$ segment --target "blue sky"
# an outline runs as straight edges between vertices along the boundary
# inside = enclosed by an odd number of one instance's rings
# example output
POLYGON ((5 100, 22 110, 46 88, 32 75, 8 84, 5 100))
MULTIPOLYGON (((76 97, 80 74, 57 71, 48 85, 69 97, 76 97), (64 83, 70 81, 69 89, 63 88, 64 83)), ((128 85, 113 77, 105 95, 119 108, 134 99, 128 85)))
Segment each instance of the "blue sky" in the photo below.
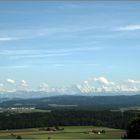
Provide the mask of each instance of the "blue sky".
MULTIPOLYGON (((123 2, 119 1, 104 1, 96 2, 98 1, 91 2, 81 1, 73 2, 58 1, 50 2, 51 1, 43 2, 13 2, 7 1, 9 2, 0 2, 0 77, 1 89, 8 89, 19 88, 19 83, 26 86, 28 84, 30 89, 37 89, 42 82, 47 89, 48 85, 52 87, 68 87, 66 86, 81 84, 83 81, 86 85, 89 79, 95 79, 92 81, 101 81, 108 80, 120 83, 128 80, 129 82, 138 84, 140 79, 140 63, 139 65, 140 56, 140 1, 127 1, 123 2), (9 85, 9 83, 13 83, 16 85, 9 85)), ((107 86, 103 81, 102 86, 107 86)))

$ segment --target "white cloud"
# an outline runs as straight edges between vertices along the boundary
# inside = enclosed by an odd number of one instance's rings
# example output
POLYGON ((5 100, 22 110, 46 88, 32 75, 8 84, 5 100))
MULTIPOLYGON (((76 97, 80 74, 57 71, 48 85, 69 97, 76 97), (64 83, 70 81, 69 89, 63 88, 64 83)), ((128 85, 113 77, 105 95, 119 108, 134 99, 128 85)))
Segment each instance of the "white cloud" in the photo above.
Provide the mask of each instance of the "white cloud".
POLYGON ((77 86, 80 90, 82 93, 89 93, 104 92, 112 92, 114 88, 115 84, 107 79, 108 78, 102 77, 97 77, 99 78, 94 78, 94 81, 84 81, 82 85, 78 84, 77 86), (99 82, 98 86, 97 83, 97 82, 99 82))
POLYGON ((139 24, 137 25, 130 25, 119 27, 118 27, 114 30, 119 31, 131 31, 140 30, 140 25, 139 24))
POLYGON ((118 86, 119 91, 124 92, 136 92, 140 91, 140 88, 135 86, 125 85, 126 84, 122 85, 124 84, 118 86))
POLYGON ((82 93, 93 93, 97 91, 97 89, 92 85, 83 84, 83 85, 78 84, 77 87, 80 91, 82 93))
MULTIPOLYGON (((107 78, 103 76, 99 77, 93 78, 89 78, 89 80, 86 80, 81 83, 76 83, 67 87, 52 87, 45 83, 40 84, 38 91, 42 91, 48 93, 59 93, 60 95, 63 94, 77 94, 81 93, 82 94, 87 93, 91 94, 103 92, 101 93, 114 93, 112 92, 119 93, 130 92, 134 93, 135 92, 139 92, 140 90, 140 82, 139 80, 135 80, 129 79, 125 81, 119 82, 111 81, 107 78)), ((18 82, 12 79, 7 79, 6 82, 10 84, 9 85, 5 85, 2 83, 0 83, 0 91, 8 91, 6 92, 12 91, 25 90, 32 91, 32 89, 30 89, 28 83, 24 80, 22 80, 18 82)))
POLYGON ((98 77, 93 79, 95 80, 88 80, 83 81, 83 83, 79 84, 75 84, 68 87, 51 87, 47 85, 49 84, 43 83, 40 85, 40 89, 41 91, 50 92, 56 92, 62 94, 68 94, 89 93, 91 94, 103 92, 110 93, 117 92, 121 93, 119 92, 139 92, 140 90, 140 88, 139 81, 131 80, 130 79, 126 82, 118 82, 111 81, 106 78, 102 76, 103 77, 98 77))
POLYGON ((26 81, 24 80, 21 81, 21 86, 24 87, 28 87, 28 85, 26 81))
POLYGON ((21 90, 27 90, 25 91, 30 90, 29 87, 28 83, 24 80, 18 81, 16 81, 12 79, 9 78, 7 79, 6 80, 5 86, 3 83, 0 83, 0 92, 2 88, 5 92, 13 92, 21 90))
POLYGON ((103 77, 97 77, 99 78, 94 78, 94 81, 98 81, 99 82, 102 84, 107 85, 114 85, 114 82, 109 81, 107 78, 103 77))
POLYGON ((82 93, 90 93, 105 92, 111 93, 114 92, 136 92, 140 91, 140 85, 137 83, 140 83, 140 81, 130 80, 127 81, 127 83, 121 82, 116 83, 116 82, 109 81, 107 78, 103 77, 97 77, 99 78, 94 78, 94 81, 84 81, 83 84, 78 84, 77 87, 82 93))
POLYGON ((50 92, 48 84, 44 83, 40 84, 39 88, 40 90, 41 91, 50 92))
POLYGON ((7 81, 6 79, 7 83, 11 84, 15 84, 16 83, 15 80, 11 79, 7 79, 7 81))
POLYGON ((113 92, 112 87, 102 85, 104 86, 101 87, 101 91, 104 92, 112 92, 112 90, 113 92))
POLYGON ((140 84, 140 81, 137 81, 132 79, 128 79, 128 81, 126 82, 133 84, 140 84))
POLYGON ((92 85, 90 85, 88 81, 84 81, 84 83, 82 85, 78 84, 77 87, 82 93, 90 93, 95 91, 95 87, 92 85))
POLYGON ((50 93, 54 92, 62 94, 60 93, 67 93, 69 88, 67 87, 52 87, 50 86, 46 83, 42 83, 41 85, 40 83, 39 90, 45 92, 50 93))

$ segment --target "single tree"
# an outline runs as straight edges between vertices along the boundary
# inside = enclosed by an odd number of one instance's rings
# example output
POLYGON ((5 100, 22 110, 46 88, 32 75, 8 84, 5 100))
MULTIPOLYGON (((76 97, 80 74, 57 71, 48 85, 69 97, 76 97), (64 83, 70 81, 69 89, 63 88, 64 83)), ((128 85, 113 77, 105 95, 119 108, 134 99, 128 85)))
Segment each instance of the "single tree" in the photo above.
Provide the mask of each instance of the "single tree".
POLYGON ((127 139, 140 139, 140 115, 131 121, 130 122, 128 125, 126 132, 126 135, 122 138, 127 139))
POLYGON ((15 138, 17 139, 21 139, 23 138, 19 135, 15 138))

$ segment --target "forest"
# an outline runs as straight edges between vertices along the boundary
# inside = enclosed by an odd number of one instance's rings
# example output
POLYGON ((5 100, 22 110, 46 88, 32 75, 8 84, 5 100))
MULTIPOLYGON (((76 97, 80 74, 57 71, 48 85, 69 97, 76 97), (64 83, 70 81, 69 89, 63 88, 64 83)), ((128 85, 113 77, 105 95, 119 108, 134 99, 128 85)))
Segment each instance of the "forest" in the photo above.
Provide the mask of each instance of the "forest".
POLYGON ((127 128, 128 123, 131 119, 136 117, 139 113, 138 111, 126 111, 122 112, 118 111, 97 111, 79 110, 54 110, 50 112, 41 112, 21 113, 10 113, 4 112, 6 113, 0 113, 0 130, 15 129, 34 128, 44 127, 53 126, 102 126, 114 128, 125 129, 127 128))

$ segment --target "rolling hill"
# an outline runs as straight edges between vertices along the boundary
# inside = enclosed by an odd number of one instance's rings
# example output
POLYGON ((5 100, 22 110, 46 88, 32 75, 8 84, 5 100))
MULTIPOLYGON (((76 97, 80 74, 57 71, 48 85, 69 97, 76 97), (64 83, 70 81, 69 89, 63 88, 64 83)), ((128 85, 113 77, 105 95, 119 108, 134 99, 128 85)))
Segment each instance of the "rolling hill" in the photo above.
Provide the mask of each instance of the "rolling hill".
POLYGON ((0 103, 0 107, 32 107, 50 109, 59 109, 63 108, 76 109, 87 109, 92 110, 101 109, 114 109, 122 107, 133 107, 140 106, 140 95, 130 95, 132 96, 127 95, 109 96, 85 96, 67 95, 63 95, 61 96, 57 96, 41 98, 35 98, 25 99, 15 98, 7 100, 4 100, 4 101, 0 103))

